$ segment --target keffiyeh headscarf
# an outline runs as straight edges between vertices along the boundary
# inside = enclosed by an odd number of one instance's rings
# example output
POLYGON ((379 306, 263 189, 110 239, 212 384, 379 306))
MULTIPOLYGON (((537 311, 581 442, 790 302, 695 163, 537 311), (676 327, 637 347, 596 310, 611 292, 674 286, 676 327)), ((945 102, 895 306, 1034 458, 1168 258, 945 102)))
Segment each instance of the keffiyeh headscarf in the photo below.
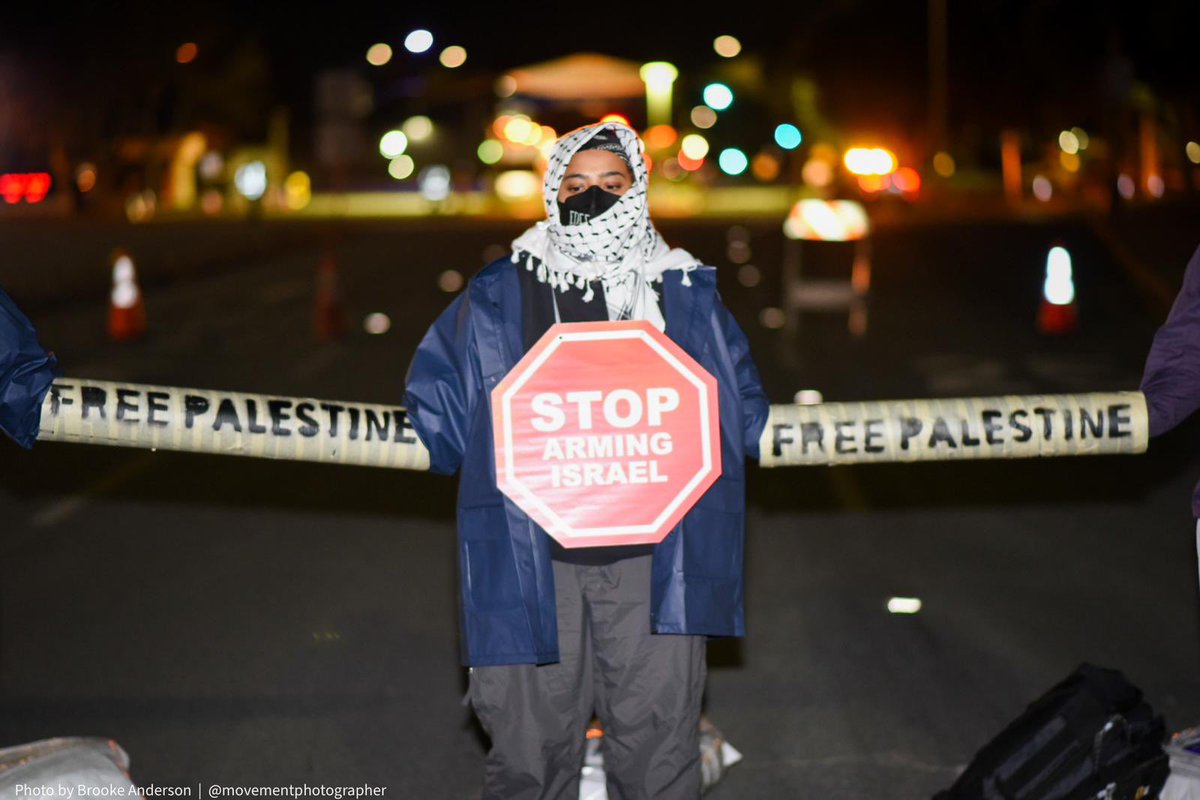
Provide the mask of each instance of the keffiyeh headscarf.
POLYGON ((551 152, 542 188, 547 217, 513 240, 513 261, 536 272, 537 279, 562 291, 571 286, 583 289, 585 302, 593 298, 590 281, 601 280, 611 319, 648 319, 660 329, 664 328, 653 285, 668 268, 684 270, 683 284, 690 285, 687 273, 701 265, 689 252, 668 246, 650 221, 647 196, 648 178, 640 140, 634 130, 620 123, 604 123, 582 127, 558 139, 551 152), (564 225, 559 220, 558 192, 573 156, 601 130, 611 131, 623 147, 633 178, 631 188, 603 213, 582 224, 564 225))

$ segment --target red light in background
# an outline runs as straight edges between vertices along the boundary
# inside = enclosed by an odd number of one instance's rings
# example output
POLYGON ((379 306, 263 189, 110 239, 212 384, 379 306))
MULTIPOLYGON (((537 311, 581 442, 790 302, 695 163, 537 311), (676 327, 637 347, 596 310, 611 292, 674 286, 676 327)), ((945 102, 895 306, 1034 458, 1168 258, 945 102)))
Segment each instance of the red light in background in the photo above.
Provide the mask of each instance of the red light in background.
POLYGON ((51 184, 51 176, 47 173, 9 173, 0 175, 0 194, 8 204, 16 204, 23 199, 28 203, 33 204, 42 201, 49 191, 51 184))
POLYGON ((44 199, 49 190, 51 182, 50 175, 45 173, 36 173, 27 176, 28 180, 25 187, 25 198, 28 203, 37 203, 44 199))
POLYGON ((677 156, 677 160, 680 167, 687 171, 692 172, 700 169, 704 162, 704 158, 694 159, 689 157, 681 150, 677 156))
POLYGON ((910 167, 900 167, 891 177, 893 185, 899 191, 906 194, 914 194, 920 191, 921 180, 919 173, 914 169, 910 167))
POLYGON ((192 42, 186 42, 177 49, 176 58, 177 62, 181 64, 187 64, 193 62, 198 53, 198 46, 192 42))

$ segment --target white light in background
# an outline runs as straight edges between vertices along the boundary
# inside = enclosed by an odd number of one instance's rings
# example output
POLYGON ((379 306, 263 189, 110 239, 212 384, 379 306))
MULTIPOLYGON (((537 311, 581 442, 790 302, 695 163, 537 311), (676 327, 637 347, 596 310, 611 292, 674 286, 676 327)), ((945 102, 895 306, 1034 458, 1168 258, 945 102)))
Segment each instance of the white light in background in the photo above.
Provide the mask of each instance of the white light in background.
POLYGON ((919 598, 911 597, 891 597, 887 603, 887 610, 893 614, 904 614, 911 615, 920 612, 922 608, 922 602, 919 598))
POLYGON ((234 180, 236 188, 247 199, 253 201, 262 197, 267 187, 267 172, 264 162, 256 160, 243 165, 237 169, 234 180))

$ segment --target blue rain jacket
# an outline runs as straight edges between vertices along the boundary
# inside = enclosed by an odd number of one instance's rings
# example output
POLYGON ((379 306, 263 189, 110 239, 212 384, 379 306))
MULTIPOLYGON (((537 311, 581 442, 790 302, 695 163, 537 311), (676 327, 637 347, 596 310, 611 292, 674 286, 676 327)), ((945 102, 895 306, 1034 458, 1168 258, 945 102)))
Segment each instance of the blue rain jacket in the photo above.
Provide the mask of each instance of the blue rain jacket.
POLYGON ((0 429, 22 446, 28 449, 35 443, 39 427, 42 402, 54 378, 55 357, 47 352, 38 342, 36 333, 31 323, 4 292, 0 289, 0 429))
MULTIPOLYGON (((486 266, 433 324, 419 346, 408 370, 405 400, 412 426, 430 452, 432 472, 460 475, 457 507, 463 663, 472 666, 559 661, 555 595, 548 535, 498 489, 495 471, 490 393, 524 354, 520 289, 515 265, 506 257, 486 266)), ((665 539, 654 548, 651 593, 651 622, 654 632, 722 636, 744 636, 743 554, 745 507, 745 458, 758 458, 758 440, 767 418, 768 404, 744 334, 718 297, 715 268, 705 267, 690 273, 691 286, 682 286, 680 271, 664 272, 663 291, 666 333, 717 379, 723 473, 665 539)))

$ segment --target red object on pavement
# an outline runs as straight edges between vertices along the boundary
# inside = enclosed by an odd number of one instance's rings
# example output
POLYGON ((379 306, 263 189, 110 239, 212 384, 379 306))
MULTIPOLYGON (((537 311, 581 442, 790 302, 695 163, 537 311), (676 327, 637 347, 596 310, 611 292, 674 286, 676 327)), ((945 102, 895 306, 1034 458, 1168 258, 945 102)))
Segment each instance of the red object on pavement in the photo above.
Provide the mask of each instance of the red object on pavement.
POLYGON ((1055 304, 1043 299, 1038 313, 1038 328, 1041 333, 1049 335, 1061 335, 1074 332, 1078 326, 1078 316, 1075 302, 1063 305, 1055 304))
POLYGON ((343 337, 347 331, 346 314, 341 291, 336 259, 332 254, 328 253, 322 257, 318 268, 316 292, 314 308, 314 332, 318 341, 333 341, 343 337))
POLYGON ((112 253, 112 285, 107 329, 110 339, 116 342, 125 342, 136 341, 145 335, 147 327, 147 317, 143 298, 132 257, 126 250, 119 248, 112 253))
POLYGON ((491 393, 497 478, 500 490, 565 547, 658 543, 662 540, 721 474, 717 381, 669 338, 645 321, 566 323, 554 325, 491 393))

